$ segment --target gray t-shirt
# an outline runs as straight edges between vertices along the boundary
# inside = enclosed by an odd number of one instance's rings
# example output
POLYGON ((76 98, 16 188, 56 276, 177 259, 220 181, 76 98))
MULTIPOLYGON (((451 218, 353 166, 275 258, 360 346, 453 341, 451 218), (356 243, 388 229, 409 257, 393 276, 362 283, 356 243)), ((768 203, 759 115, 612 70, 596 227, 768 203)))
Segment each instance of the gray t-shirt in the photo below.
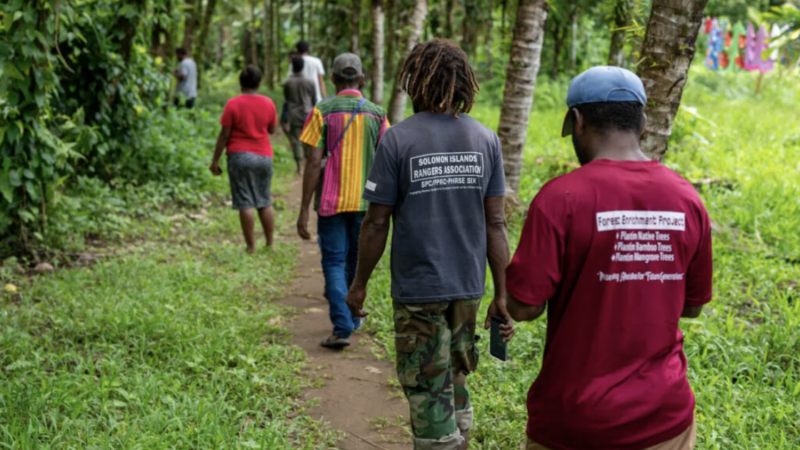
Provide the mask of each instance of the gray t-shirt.
POLYGON ((501 145, 495 133, 464 113, 459 116, 418 113, 387 130, 378 146, 364 192, 364 198, 373 203, 394 206, 391 260, 392 297, 403 304, 481 298, 485 290, 487 251, 484 198, 506 195, 501 145))
POLYGON ((177 88, 177 92, 184 95, 188 99, 197 98, 197 72, 196 63, 191 58, 187 57, 180 62, 178 71, 180 75, 186 77, 184 80, 179 80, 177 88))

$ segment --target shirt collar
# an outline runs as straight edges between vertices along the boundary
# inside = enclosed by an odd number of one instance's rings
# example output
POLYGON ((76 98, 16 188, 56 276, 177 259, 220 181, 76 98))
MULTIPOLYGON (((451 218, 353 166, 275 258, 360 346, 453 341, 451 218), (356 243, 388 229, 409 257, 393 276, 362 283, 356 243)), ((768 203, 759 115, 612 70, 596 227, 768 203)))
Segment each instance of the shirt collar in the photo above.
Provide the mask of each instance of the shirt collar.
POLYGON ((347 89, 340 91, 337 95, 337 97, 344 96, 351 96, 362 97, 362 93, 357 89, 347 89))

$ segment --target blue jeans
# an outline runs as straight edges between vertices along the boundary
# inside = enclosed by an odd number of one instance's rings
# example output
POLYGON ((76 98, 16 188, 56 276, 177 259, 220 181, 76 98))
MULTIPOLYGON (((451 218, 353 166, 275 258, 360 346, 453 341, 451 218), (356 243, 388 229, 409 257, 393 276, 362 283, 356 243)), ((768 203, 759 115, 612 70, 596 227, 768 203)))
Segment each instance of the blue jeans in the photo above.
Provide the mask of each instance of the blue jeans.
POLYGON ((354 279, 358 257, 358 244, 361 226, 365 213, 355 212, 349 212, 326 217, 319 217, 317 229, 319 243, 322 255, 322 267, 325 280, 325 294, 329 303, 330 319, 334 327, 333 334, 342 338, 349 338, 355 329, 360 326, 360 320, 352 315, 345 301, 348 290, 354 279))

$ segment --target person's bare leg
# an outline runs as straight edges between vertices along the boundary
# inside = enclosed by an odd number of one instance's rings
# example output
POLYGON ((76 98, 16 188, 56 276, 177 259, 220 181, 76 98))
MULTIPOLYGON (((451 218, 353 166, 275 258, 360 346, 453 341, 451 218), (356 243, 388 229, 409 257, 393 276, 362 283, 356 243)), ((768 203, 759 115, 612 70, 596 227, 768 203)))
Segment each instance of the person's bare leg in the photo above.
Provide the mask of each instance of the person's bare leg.
POLYGON ((468 449, 469 435, 469 430, 465 431, 460 431, 461 436, 464 438, 464 442, 462 446, 462 450, 466 450, 468 449))
POLYGON ((246 210, 242 210, 239 212, 241 225, 247 247, 247 252, 252 254, 255 250, 254 225, 254 216, 253 209, 248 209, 246 210))
POLYGON ((272 206, 270 206, 265 208, 261 208, 258 210, 260 222, 261 222, 265 237, 267 242, 267 246, 269 247, 273 246, 274 225, 274 215, 272 206))

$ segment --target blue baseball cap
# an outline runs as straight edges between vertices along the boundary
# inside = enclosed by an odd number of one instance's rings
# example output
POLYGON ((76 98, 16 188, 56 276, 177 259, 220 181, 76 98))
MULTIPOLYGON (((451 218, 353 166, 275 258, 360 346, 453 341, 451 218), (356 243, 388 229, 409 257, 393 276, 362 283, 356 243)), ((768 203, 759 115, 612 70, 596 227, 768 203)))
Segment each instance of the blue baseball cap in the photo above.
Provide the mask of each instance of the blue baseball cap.
POLYGON ((571 135, 574 127, 571 109, 578 105, 590 103, 617 102, 637 102, 644 106, 648 103, 642 80, 631 71, 616 66, 598 66, 587 70, 574 78, 570 83, 566 103, 570 110, 567 112, 562 129, 562 137, 571 135))

